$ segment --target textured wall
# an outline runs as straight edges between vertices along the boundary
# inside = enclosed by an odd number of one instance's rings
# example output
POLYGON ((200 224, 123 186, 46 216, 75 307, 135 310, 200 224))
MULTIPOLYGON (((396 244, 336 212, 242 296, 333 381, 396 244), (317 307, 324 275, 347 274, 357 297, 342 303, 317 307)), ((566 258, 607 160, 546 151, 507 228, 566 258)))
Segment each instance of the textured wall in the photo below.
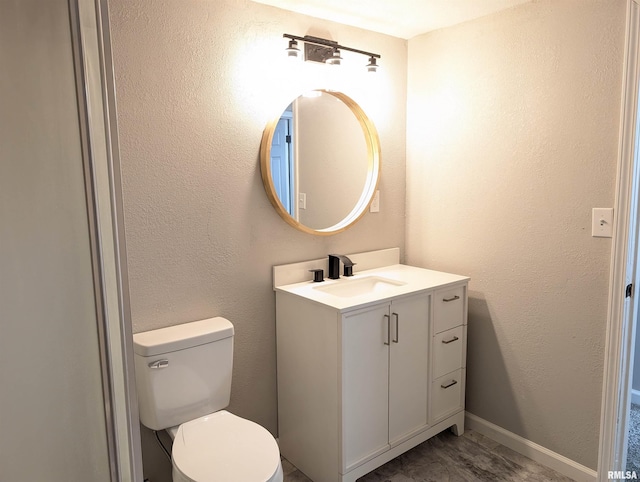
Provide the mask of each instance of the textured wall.
POLYGON ((636 330, 635 351, 634 358, 633 373, 632 386, 633 390, 640 392, 640 324, 638 324, 636 319, 636 330))
POLYGON ((407 263, 470 275, 468 384, 467 405, 470 412, 591 468, 596 468, 608 290, 610 239, 591 238, 591 208, 613 206, 618 135, 625 14, 625 1, 546 0, 530 3, 468 23, 420 36, 409 41, 407 175, 407 263))
POLYGON ((134 333, 212 316, 224 316, 232 321, 236 328, 233 382, 230 411, 258 422, 276 434, 275 300, 270 273, 272 265, 322 257, 331 252, 355 252, 404 245, 405 167, 406 41, 323 21, 243 0, 113 0, 109 2, 112 29, 123 178, 126 235, 134 333), (262 131, 269 120, 279 115, 296 96, 311 88, 331 88, 345 92, 362 106, 379 128, 383 155, 380 213, 368 213, 355 227, 335 236, 317 237, 294 230, 279 217, 266 197, 261 181, 258 155, 262 131), (299 35, 311 34, 337 40, 344 44, 380 53, 384 69, 377 75, 324 65, 291 64, 284 58, 284 32, 299 35))

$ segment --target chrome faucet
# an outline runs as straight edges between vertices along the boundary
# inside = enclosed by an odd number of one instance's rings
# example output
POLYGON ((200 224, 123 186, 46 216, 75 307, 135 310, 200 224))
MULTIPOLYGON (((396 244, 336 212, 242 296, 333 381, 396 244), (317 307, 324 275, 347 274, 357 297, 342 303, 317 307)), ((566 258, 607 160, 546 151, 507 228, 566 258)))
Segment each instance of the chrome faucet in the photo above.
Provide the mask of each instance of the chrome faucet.
POLYGON ((340 262, 341 260, 344 266, 344 271, 343 275, 348 277, 353 275, 353 268, 354 264, 348 257, 344 255, 334 254, 329 254, 329 263, 328 278, 333 279, 340 279, 340 262))

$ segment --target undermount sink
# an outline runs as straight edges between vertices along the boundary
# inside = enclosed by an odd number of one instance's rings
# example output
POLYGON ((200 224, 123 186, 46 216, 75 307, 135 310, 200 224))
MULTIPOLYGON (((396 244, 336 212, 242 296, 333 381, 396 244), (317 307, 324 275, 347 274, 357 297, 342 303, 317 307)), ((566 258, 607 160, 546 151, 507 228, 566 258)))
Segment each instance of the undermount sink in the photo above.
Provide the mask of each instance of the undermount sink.
POLYGON ((314 287, 314 289, 336 296, 345 298, 359 296, 388 290, 395 287, 405 285, 406 283, 376 276, 370 276, 351 280, 344 279, 332 284, 314 287))

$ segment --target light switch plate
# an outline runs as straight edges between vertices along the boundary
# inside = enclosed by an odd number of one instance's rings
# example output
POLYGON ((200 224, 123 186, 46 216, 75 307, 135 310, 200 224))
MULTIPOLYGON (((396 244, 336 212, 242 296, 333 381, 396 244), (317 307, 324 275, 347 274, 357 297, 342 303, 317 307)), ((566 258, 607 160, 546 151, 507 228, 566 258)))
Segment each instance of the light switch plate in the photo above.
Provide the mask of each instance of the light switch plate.
POLYGON ((306 209, 306 193, 299 193, 298 202, 298 208, 301 209, 306 209))
POLYGON ((613 227, 613 208, 593 208, 592 215, 592 237, 612 237, 613 227))

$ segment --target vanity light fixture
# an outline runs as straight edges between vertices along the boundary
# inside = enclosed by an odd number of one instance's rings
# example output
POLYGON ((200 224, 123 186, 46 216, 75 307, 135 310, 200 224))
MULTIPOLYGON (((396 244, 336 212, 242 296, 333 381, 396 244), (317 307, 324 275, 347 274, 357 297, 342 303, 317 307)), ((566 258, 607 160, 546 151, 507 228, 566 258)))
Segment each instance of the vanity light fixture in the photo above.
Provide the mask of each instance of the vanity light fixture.
POLYGON ((327 58, 324 62, 330 65, 339 65, 341 64, 342 58, 340 54, 340 50, 336 48, 337 49, 334 49, 332 54, 331 57, 327 58))
POLYGON ((291 39, 289 42, 288 48, 286 49, 287 55, 288 58, 292 60, 296 60, 300 59, 300 50, 299 50, 297 41, 295 39, 291 39))
POLYGON ((369 60, 369 62, 366 67, 367 67, 367 71, 370 72, 374 73, 377 72, 379 66, 378 66, 376 61, 376 57, 372 56, 371 56, 369 60))
POLYGON ((340 65, 342 60, 340 50, 348 51, 360 54, 369 57, 369 62, 366 66, 368 72, 376 72, 379 67, 376 60, 382 57, 378 54, 364 51, 341 45, 334 41, 308 35, 301 37, 284 33, 283 37, 289 39, 289 45, 286 50, 288 58, 298 58, 300 51, 297 46, 299 41, 304 42, 304 60, 326 63, 332 65, 340 65))

